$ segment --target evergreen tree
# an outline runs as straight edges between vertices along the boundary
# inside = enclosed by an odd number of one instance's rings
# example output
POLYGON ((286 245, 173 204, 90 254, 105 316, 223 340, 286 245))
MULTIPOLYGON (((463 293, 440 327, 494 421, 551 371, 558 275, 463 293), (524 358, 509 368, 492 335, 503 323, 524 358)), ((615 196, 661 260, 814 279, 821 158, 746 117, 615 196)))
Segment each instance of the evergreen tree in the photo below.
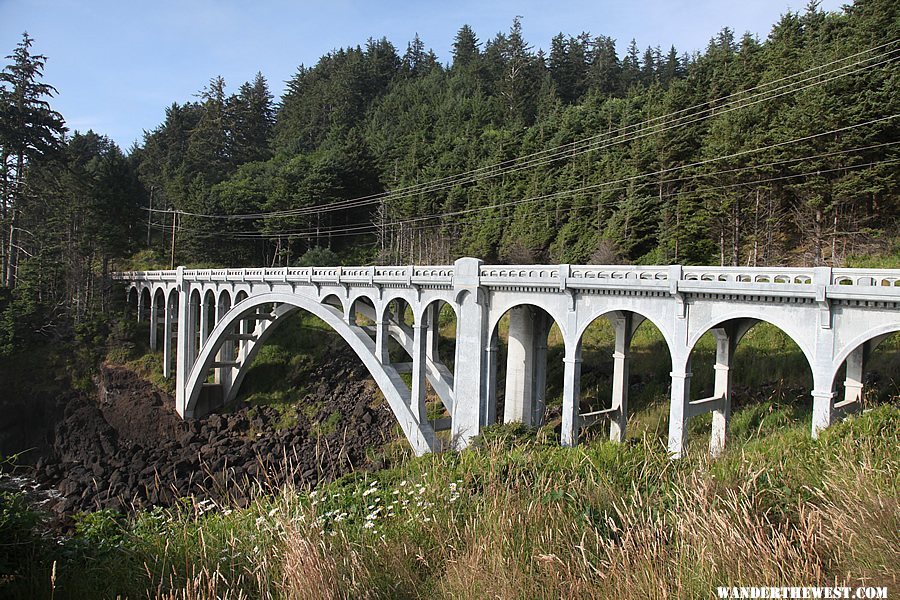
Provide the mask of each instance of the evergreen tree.
POLYGON ((228 114, 231 127, 230 138, 230 151, 231 161, 234 166, 239 166, 247 162, 267 160, 271 153, 269 147, 274 121, 273 97, 269 91, 267 82, 262 73, 257 73, 252 83, 248 82, 242 85, 237 95, 229 99, 228 114))
POLYGON ((463 25, 459 30, 454 38, 452 54, 453 61, 452 66, 455 68, 464 68, 477 63, 481 55, 479 47, 479 41, 474 32, 469 25, 463 25))
POLYGON ((54 87, 41 82, 46 56, 32 54, 31 49, 34 40, 25 33, 13 53, 5 58, 12 61, 0 73, 0 157, 2 161, 2 197, 0 201, 0 218, 4 235, 0 242, 5 242, 2 260, 2 283, 9 288, 15 287, 21 249, 19 243, 19 221, 28 197, 26 180, 29 161, 56 153, 61 147, 61 138, 66 129, 61 115, 51 109, 47 100, 57 92, 54 87))

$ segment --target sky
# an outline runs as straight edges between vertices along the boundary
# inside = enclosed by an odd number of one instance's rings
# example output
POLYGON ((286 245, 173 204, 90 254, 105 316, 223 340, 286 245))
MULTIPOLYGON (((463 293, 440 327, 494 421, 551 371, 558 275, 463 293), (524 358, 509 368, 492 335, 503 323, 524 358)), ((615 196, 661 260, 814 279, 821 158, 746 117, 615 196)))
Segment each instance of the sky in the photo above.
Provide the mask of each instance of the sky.
MULTIPOLYGON (((70 131, 93 131, 109 136, 126 151, 162 122, 167 105, 192 101, 213 77, 223 75, 230 93, 262 71, 277 101, 300 64, 314 65, 321 55, 340 47, 364 45, 368 38, 388 37, 401 55, 416 32, 446 65, 450 60, 453 37, 463 24, 470 24, 482 42, 508 30, 514 17, 521 16, 525 38, 535 48, 549 49, 550 39, 559 32, 574 36, 584 31, 616 39, 620 57, 633 37, 641 49, 659 45, 664 51, 674 44, 679 53, 703 50, 709 39, 726 25, 740 35, 749 30, 763 41, 781 14, 804 9, 805 0, 557 0, 548 3, 535 0, 416 0, 179 0, 0 0, 0 56, 11 54, 25 30, 35 40, 32 52, 47 56, 44 81, 59 90, 50 105, 65 117, 70 131)), ((846 0, 822 0, 822 10, 839 10, 846 0)))

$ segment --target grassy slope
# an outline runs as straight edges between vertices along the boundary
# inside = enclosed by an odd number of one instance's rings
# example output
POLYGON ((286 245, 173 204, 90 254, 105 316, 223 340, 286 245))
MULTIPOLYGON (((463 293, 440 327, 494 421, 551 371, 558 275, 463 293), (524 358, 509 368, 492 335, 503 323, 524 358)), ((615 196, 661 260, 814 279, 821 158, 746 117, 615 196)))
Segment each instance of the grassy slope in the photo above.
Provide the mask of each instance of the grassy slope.
MULTIPOLYGON (((131 596, 220 597, 338 597, 342 596, 471 598, 476 597, 709 597, 716 585, 817 584, 864 581, 895 587, 900 563, 900 408, 884 405, 828 430, 819 442, 810 439, 804 427, 754 426, 739 413, 735 419, 735 443, 719 460, 708 461, 699 442, 684 461, 670 462, 656 437, 621 446, 601 441, 570 450, 542 440, 541 435, 505 427, 487 434, 479 447, 467 452, 398 459, 396 468, 350 476, 310 493, 290 489, 261 494, 247 510, 197 506, 187 502, 177 510, 154 510, 126 520, 102 513, 83 518, 78 533, 58 545, 37 543, 25 537, 17 556, 29 558, 15 570, 21 578, 6 585, 6 591, 20 590, 20 597, 50 597, 52 560, 56 560, 55 597, 131 596)), ((10 533, 8 513, 0 527, 10 533)))

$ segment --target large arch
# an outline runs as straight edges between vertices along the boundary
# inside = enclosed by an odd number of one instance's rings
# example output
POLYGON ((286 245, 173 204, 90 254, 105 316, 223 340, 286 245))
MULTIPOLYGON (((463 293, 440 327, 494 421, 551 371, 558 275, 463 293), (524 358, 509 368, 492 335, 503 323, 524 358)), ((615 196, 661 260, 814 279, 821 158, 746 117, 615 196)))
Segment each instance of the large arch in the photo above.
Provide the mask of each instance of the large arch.
MULTIPOLYGON (((505 302, 496 307, 492 306, 488 332, 488 358, 487 423, 504 422, 520 422, 532 426, 543 426, 546 414, 549 385, 548 378, 550 360, 549 339, 555 326, 564 345, 568 343, 564 323, 554 317, 554 313, 539 304, 520 300, 505 302), (501 322, 509 314, 505 373, 503 377, 502 406, 503 412, 501 420, 499 363, 502 355, 501 322)), ((552 378, 559 386, 559 393, 563 393, 566 378, 561 372, 552 378)))
POLYGON ((750 331, 760 326, 770 326, 779 332, 801 352, 810 391, 814 387, 814 364, 812 351, 801 332, 797 331, 794 324, 778 318, 769 318, 756 312, 732 311, 713 320, 702 323, 689 338, 682 367, 689 378, 685 384, 683 401, 686 405, 682 426, 683 436, 687 435, 687 421, 693 417, 712 412, 712 428, 710 437, 709 450, 714 457, 720 454, 724 449, 731 418, 735 369, 741 365, 735 362, 739 344, 750 331), (712 337, 713 374, 709 384, 712 389, 711 396, 694 398, 691 392, 691 377, 694 373, 696 355, 699 343, 709 333, 712 337))
POLYGON ((672 362, 672 347, 669 337, 658 321, 644 313, 632 308, 610 307, 604 310, 590 313, 590 319, 580 325, 577 334, 576 356, 582 362, 578 373, 580 380, 575 388, 578 394, 573 407, 577 413, 575 437, 581 428, 590 426, 599 421, 609 421, 609 438, 614 441, 624 441, 630 412, 629 397, 635 369, 632 363, 632 342, 639 332, 652 328, 663 342, 663 351, 669 366, 661 372, 666 374, 665 386, 667 390, 672 362), (611 351, 607 359, 601 358, 602 354, 591 357, 585 344, 585 338, 591 328, 604 322, 610 326, 609 339, 601 340, 605 343, 597 348, 611 351), (592 376, 597 385, 596 402, 606 404, 599 398, 609 392, 609 406, 589 406, 586 413, 581 412, 583 405, 591 403, 584 392, 586 376, 592 376), (603 386, 604 394, 600 393, 599 380, 608 379, 608 386, 603 386), (599 371, 599 375, 590 371, 591 366, 599 371))
POLYGON ((186 380, 184 395, 183 415, 188 418, 194 416, 202 386, 221 346, 226 340, 228 333, 242 320, 256 312, 257 308, 266 305, 277 305, 273 321, 267 326, 257 328, 259 336, 244 355, 231 387, 238 387, 256 352, 277 324, 278 319, 300 309, 307 311, 322 320, 347 342, 370 373, 387 400, 389 405, 416 453, 420 454, 433 450, 434 435, 427 423, 419 422, 409 404, 410 392, 394 369, 379 362, 374 353, 374 345, 367 336, 345 320, 336 308, 304 296, 279 292, 270 292, 251 297, 237 304, 217 323, 199 354, 186 380))

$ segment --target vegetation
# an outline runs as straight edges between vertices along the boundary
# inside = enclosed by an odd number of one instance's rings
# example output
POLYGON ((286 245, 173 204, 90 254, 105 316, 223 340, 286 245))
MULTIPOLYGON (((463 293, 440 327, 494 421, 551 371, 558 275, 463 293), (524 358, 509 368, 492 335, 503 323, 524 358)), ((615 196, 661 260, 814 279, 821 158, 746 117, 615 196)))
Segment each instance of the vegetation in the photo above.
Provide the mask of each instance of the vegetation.
POLYGON ((701 444, 689 448, 689 458, 675 463, 667 459, 662 440, 650 434, 633 444, 592 443, 574 450, 562 448, 518 426, 488 429, 472 450, 417 458, 395 457, 395 467, 374 473, 357 473, 315 490, 258 490, 256 499, 246 510, 186 501, 172 510, 156 509, 127 518, 109 512, 82 516, 72 536, 54 540, 39 536, 25 505, 4 495, 0 519, 3 540, 16 548, 5 558, 16 563, 2 585, 9 597, 82 597, 247 598, 403 597, 407 598, 538 597, 707 598, 720 585, 856 584, 896 586, 900 524, 898 444, 900 440, 900 409, 884 405, 829 429, 818 442, 810 439, 805 426, 761 430, 739 411, 733 425, 739 443, 714 462, 708 459, 701 444))

